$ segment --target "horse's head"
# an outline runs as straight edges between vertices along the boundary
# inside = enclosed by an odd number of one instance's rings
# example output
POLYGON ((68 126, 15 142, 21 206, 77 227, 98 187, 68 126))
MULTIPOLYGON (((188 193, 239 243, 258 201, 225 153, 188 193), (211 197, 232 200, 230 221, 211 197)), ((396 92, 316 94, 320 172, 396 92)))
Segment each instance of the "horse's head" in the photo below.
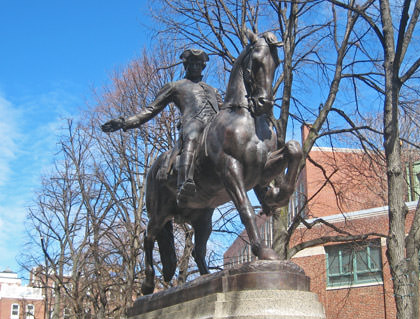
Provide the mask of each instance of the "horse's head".
POLYGON ((279 63, 279 58, 277 52, 277 48, 281 45, 277 40, 275 35, 270 32, 265 33, 260 37, 249 30, 245 30, 250 43, 246 48, 241 63, 245 87, 247 92, 247 96, 249 105, 252 108, 252 112, 256 115, 262 114, 271 111, 274 103, 272 88, 272 84, 275 71, 279 63))

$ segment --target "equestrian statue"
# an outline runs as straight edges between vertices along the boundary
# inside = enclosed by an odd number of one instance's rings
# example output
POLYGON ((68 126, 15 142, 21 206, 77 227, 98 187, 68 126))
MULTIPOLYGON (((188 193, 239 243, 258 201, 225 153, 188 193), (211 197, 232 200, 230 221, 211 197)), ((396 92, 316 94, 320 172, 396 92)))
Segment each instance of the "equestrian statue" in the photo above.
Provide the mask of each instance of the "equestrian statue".
POLYGON ((142 285, 142 294, 153 293, 155 285, 154 280, 153 253, 154 241, 158 243, 163 268, 162 272, 165 281, 169 282, 175 273, 177 262, 176 258, 172 223, 174 218, 186 221, 192 225, 195 235, 193 255, 201 275, 210 273, 205 259, 207 242, 212 230, 212 216, 215 208, 229 201, 233 201, 248 235, 253 254, 263 260, 274 260, 279 258, 273 249, 265 246, 259 232, 254 211, 247 194, 253 188, 262 205, 268 207, 280 207, 286 205, 294 190, 299 162, 302 157, 301 145, 295 141, 290 141, 279 147, 276 132, 270 118, 274 102, 272 87, 275 71, 279 64, 277 49, 280 44, 270 31, 260 36, 246 29, 249 43, 235 61, 230 76, 224 102, 220 98, 215 89, 201 81, 201 73, 209 57, 202 50, 185 50, 181 56, 186 70, 186 78, 166 85, 158 93, 154 102, 132 117, 114 119, 102 125, 102 130, 107 132, 138 127, 160 112, 169 103, 173 101, 182 113, 179 149, 167 151, 159 156, 148 171, 146 183, 146 207, 149 220, 144 241, 146 277, 142 285), (284 173, 281 184, 275 187, 270 184, 274 179, 284 173), (168 163, 174 163, 172 169, 168 169, 168 163))

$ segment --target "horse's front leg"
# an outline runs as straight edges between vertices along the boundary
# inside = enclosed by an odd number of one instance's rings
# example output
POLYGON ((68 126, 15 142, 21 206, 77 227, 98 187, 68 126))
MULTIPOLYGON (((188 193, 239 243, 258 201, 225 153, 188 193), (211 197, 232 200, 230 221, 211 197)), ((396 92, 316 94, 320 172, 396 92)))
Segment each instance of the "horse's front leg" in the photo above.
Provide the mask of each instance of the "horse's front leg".
POLYGON ((271 186, 267 188, 263 197, 264 205, 281 207, 287 205, 290 197, 293 194, 297 177, 297 172, 299 164, 302 158, 302 150, 300 145, 297 141, 291 140, 285 144, 285 147, 275 152, 271 153, 264 168, 263 180, 268 181, 272 180, 284 172, 287 167, 287 171, 281 182, 274 186, 271 186))
POLYGON ((225 162, 225 168, 222 170, 223 174, 222 179, 227 191, 232 199, 239 213, 242 222, 247 232, 253 254, 257 256, 259 259, 266 260, 275 260, 279 258, 274 250, 264 245, 259 233, 256 221, 255 213, 247 195, 244 185, 243 171, 242 166, 239 162, 231 157, 228 157, 225 162))

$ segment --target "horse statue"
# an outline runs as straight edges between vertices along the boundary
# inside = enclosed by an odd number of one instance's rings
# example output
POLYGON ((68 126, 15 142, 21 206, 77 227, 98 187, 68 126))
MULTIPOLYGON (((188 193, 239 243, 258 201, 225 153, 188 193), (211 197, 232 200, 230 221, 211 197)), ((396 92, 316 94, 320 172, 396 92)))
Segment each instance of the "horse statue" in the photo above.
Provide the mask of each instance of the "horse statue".
POLYGON ((257 227, 255 214, 247 194, 248 190, 253 189, 261 203, 266 207, 286 205, 294 190, 297 174, 297 169, 302 153, 299 143, 295 141, 290 141, 278 148, 276 132, 270 118, 274 103, 272 84, 275 71, 279 63, 277 51, 278 42, 274 34, 267 32, 260 37, 247 29, 248 44, 233 65, 223 105, 205 129, 196 154, 194 173, 194 180, 197 190, 181 205, 177 205, 177 177, 175 164, 171 174, 167 174, 168 169, 167 165, 171 161, 172 151, 165 152, 158 157, 149 170, 146 182, 146 206, 149 220, 144 241, 146 277, 142 285, 142 294, 154 293, 153 247, 157 240, 163 268, 162 272, 165 281, 170 282, 175 272, 177 262, 176 258, 172 223, 173 219, 186 221, 192 225, 195 235, 194 249, 192 253, 201 275, 210 273, 205 260, 207 242, 212 230, 212 216, 215 208, 229 201, 233 201, 247 232, 253 254, 263 260, 279 259, 274 250, 264 245, 257 227), (269 183, 286 171, 280 187, 270 187, 269 183))
POLYGON ((157 239, 163 267, 164 280, 170 282, 176 270, 176 260, 172 222, 174 217, 189 222, 193 227, 195 234, 193 256, 201 275, 209 273, 205 259, 207 242, 212 229, 212 214, 216 207, 232 200, 246 229, 253 254, 262 260, 273 260, 279 258, 272 249, 264 245, 257 227, 255 214, 247 194, 247 190, 254 189, 260 201, 269 206, 282 206, 286 204, 294 190, 298 164, 302 156, 301 147, 297 141, 289 141, 280 149, 277 144, 277 135, 269 118, 274 104, 272 85, 275 71, 279 63, 277 51, 278 43, 276 37, 271 33, 266 33, 260 37, 248 30, 247 35, 250 42, 234 63, 231 73, 223 106, 207 127, 196 154, 194 177, 196 191, 181 208, 177 206, 176 195, 176 173, 162 178, 162 172, 171 155, 171 151, 162 154, 153 164, 147 175, 146 204, 149 221, 144 242, 145 254, 146 278, 142 285, 142 294, 151 294, 154 289, 153 247, 157 239), (269 183, 287 169, 282 184, 278 187, 270 187, 269 183))

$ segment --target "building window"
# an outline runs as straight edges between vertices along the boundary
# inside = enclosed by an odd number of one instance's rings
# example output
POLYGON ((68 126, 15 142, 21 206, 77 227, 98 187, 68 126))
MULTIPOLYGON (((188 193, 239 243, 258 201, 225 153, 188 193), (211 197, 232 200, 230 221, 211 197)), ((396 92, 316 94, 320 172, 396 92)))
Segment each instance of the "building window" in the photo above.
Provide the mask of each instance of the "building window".
POLYGON ((272 223, 272 219, 271 217, 267 217, 265 221, 260 228, 260 233, 264 240, 264 244, 268 247, 271 247, 272 245, 273 240, 272 227, 273 229, 272 223))
POLYGON ((12 304, 11 309, 11 319, 18 319, 19 317, 19 304, 12 304))
POLYGON ((299 182, 297 185, 295 190, 291 197, 290 197, 288 209, 288 224, 290 225, 294 220, 299 213, 301 217, 305 218, 306 215, 305 208, 306 199, 304 186, 303 182, 299 182))
POLYGON ((63 318, 65 319, 69 319, 70 317, 70 310, 69 308, 65 308, 63 312, 63 318))
POLYGON ((252 255, 251 248, 249 244, 246 244, 242 251, 240 255, 240 264, 252 261, 252 255))
POLYGON ((67 283, 65 283, 64 286, 66 291, 71 291, 73 288, 73 284, 69 282, 67 283))
POLYGON ((35 308, 33 304, 28 304, 26 307, 26 319, 34 319, 35 308))
POLYGON ((325 247, 326 252, 327 272, 327 286, 331 287, 370 283, 377 283, 382 282, 382 270, 381 251, 380 240, 376 240, 372 241, 330 246, 325 247))
POLYGON ((407 176, 408 190, 408 201, 415 201, 419 199, 420 189, 420 161, 416 162, 411 162, 407 164, 406 169, 407 176))

